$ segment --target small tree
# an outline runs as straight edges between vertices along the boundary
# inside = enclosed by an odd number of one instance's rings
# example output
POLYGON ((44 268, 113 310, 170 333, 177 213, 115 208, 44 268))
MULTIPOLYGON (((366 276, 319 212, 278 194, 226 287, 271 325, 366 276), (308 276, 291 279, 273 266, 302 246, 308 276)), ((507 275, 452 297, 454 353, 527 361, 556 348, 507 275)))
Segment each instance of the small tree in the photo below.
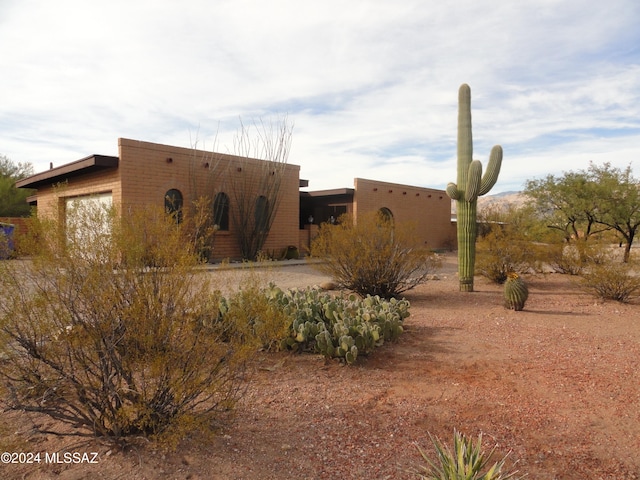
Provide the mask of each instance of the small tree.
POLYGON ((21 217, 30 216, 31 208, 27 201, 27 197, 31 195, 34 190, 28 189, 19 189, 15 187, 15 182, 33 174, 33 168, 31 164, 27 163, 15 163, 5 156, 0 156, 0 217, 21 217))
POLYGON ((592 183, 597 194, 598 203, 597 214, 597 222, 606 228, 612 229, 620 235, 624 241, 625 247, 623 258, 624 263, 629 262, 631 248, 640 224, 640 181, 633 177, 631 166, 621 169, 612 167, 608 162, 601 167, 591 164, 588 171, 592 183))
POLYGON ((438 258, 417 240, 413 226, 409 224, 394 224, 393 219, 379 212, 358 216, 357 224, 350 215, 342 215, 336 224, 322 224, 318 234, 311 246, 311 254, 325 260, 316 267, 331 276, 341 286, 363 295, 378 295, 384 298, 395 297, 425 282, 438 265, 438 258))
POLYGON ((40 412, 95 434, 119 438, 131 435, 156 435, 197 422, 209 421, 231 408, 241 392, 240 374, 248 354, 256 346, 244 336, 241 340, 228 333, 236 330, 219 318, 219 300, 208 280, 195 269, 198 259, 192 244, 185 241, 184 227, 162 211, 139 211, 132 209, 117 222, 114 210, 96 204, 84 210, 82 206, 75 208, 73 221, 62 225, 44 220, 29 231, 37 235, 38 242, 31 244, 32 261, 23 263, 3 262, 0 283, 3 294, 0 298, 0 377, 3 382, 2 401, 10 408, 31 412, 40 412))

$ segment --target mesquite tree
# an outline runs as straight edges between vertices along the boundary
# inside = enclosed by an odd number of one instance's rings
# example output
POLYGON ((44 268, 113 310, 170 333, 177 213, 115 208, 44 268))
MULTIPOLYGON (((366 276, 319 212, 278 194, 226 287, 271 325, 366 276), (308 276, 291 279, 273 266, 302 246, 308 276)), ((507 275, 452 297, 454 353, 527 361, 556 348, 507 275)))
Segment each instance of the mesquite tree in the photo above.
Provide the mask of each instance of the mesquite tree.
POLYGON ((467 292, 472 292, 473 288, 475 261, 475 246, 477 231, 477 197, 489 192, 496 182, 499 174, 502 160, 502 147, 497 145, 492 148, 486 172, 482 176, 482 163, 478 160, 472 160, 473 150, 472 141, 471 102, 470 87, 464 83, 459 90, 458 130, 457 149, 457 183, 448 183, 446 190, 449 197, 457 202, 457 224, 458 266, 460 291, 467 292))

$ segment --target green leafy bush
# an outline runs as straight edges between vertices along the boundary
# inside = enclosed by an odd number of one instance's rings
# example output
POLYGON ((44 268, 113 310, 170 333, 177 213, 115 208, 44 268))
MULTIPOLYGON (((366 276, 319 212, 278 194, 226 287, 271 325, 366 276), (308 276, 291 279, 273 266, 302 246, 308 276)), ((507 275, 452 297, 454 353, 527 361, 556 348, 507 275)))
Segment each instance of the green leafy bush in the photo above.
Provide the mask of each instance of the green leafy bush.
POLYGON ((506 457, 489 466, 495 451, 495 447, 487 454, 481 449, 482 435, 480 435, 476 443, 455 430, 452 450, 437 439, 432 438, 437 454, 437 463, 432 462, 423 450, 418 447, 421 456, 427 462, 427 466, 420 466, 416 474, 421 480, 499 480, 516 479, 517 471, 509 473, 503 473, 506 457))
POLYGON ((377 296, 369 296, 361 298, 354 294, 336 297, 315 288, 284 291, 272 285, 267 294, 272 302, 285 312, 291 319, 289 334, 281 340, 281 348, 297 351, 310 351, 320 353, 329 358, 339 357, 344 359, 348 364, 354 363, 359 355, 367 355, 386 341, 395 340, 403 331, 402 322, 409 314, 409 302, 405 300, 385 300, 377 296))
POLYGON ((361 295, 378 295, 384 298, 397 297, 402 293, 426 282, 429 276, 439 264, 438 258, 418 241, 413 228, 410 224, 395 224, 392 218, 378 212, 359 216, 356 224, 350 215, 341 216, 336 224, 322 224, 318 234, 311 246, 311 255, 325 260, 316 267, 331 276, 339 286, 356 292, 361 295))
POLYGON ((219 297, 209 283, 210 279, 195 268, 200 258, 193 243, 186 242, 184 229, 162 211, 129 211, 120 221, 113 210, 95 206, 75 209, 63 228, 54 222, 44 221, 33 228, 38 240, 27 248, 32 260, 19 262, 2 262, 0 308, 0 376, 2 382, 2 402, 9 408, 47 414, 56 419, 87 430, 93 435, 121 438, 133 435, 162 435, 209 423, 229 410, 243 391, 242 372, 251 352, 245 345, 246 337, 233 334, 238 330, 228 323, 212 322, 204 329, 205 320, 219 316, 219 297))

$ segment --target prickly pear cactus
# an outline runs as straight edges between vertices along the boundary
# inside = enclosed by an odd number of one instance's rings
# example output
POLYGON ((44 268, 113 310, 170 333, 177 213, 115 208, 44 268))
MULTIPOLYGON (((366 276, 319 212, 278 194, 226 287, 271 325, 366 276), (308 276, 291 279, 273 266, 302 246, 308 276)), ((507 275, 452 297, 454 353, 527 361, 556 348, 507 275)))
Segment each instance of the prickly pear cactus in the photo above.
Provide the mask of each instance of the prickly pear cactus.
POLYGON ((268 292, 269 298, 293 318, 289 336, 281 341, 281 348, 296 351, 313 351, 321 354, 328 358, 342 358, 348 364, 354 363, 360 355, 367 355, 385 342, 397 339, 403 331, 402 323, 409 315, 410 303, 406 300, 386 300, 376 296, 361 298, 354 294, 346 296, 334 296, 314 288, 283 291, 273 286, 268 292))
POLYGON ((525 283, 518 274, 512 272, 507 275, 507 279, 504 286, 504 295, 506 308, 518 311, 523 310, 526 301, 528 297, 528 289, 525 283))
POLYGON ((501 146, 497 145, 492 148, 486 172, 482 176, 482 163, 478 160, 473 160, 470 88, 464 83, 459 90, 458 132, 457 149, 457 183, 449 183, 446 189, 448 196, 457 202, 457 224, 458 264, 460 291, 473 292, 473 286, 475 262, 475 246, 477 231, 477 198, 489 192, 496 182, 499 174, 503 154, 501 146))

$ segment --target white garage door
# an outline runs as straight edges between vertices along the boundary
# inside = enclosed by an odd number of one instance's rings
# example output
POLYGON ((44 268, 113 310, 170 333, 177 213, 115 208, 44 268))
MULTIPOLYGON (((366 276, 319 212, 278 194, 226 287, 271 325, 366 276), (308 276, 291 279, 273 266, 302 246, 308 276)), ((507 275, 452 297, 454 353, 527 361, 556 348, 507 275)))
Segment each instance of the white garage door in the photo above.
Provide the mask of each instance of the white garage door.
POLYGON ((73 197, 67 198, 65 202, 65 214, 67 237, 68 243, 86 243, 98 240, 104 240, 110 235, 111 229, 111 221, 112 193, 101 193, 101 194, 73 197))

